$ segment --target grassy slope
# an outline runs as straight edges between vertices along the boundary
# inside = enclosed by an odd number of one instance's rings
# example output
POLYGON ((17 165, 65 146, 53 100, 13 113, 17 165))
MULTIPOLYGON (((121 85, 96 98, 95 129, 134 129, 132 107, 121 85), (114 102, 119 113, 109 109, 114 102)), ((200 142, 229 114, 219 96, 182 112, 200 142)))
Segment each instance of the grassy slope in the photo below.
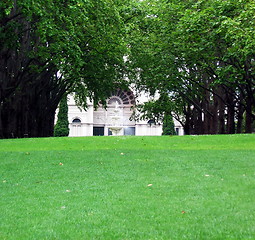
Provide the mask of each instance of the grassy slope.
POLYGON ((224 135, 220 136, 149 137, 106 137, 30 139, 0 140, 0 239, 188 239, 255 239, 255 135, 224 135))

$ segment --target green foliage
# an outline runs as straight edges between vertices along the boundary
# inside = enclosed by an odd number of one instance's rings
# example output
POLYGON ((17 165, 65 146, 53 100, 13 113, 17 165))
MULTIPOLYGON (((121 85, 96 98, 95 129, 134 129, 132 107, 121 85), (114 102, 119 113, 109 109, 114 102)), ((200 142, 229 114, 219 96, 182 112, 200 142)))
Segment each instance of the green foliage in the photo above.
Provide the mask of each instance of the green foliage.
POLYGON ((54 135, 55 137, 59 137, 68 136, 69 134, 69 129, 68 112, 67 97, 65 94, 64 96, 61 100, 59 106, 59 110, 58 115, 57 122, 54 128, 54 135))
POLYGON ((142 104, 137 104, 134 108, 134 112, 132 118, 133 119, 139 121, 140 119, 144 120, 147 119, 151 119, 155 121, 156 122, 162 122, 163 119, 165 114, 168 114, 172 112, 174 105, 169 96, 165 95, 161 95, 160 98, 159 98, 155 100, 151 100, 142 104))
MULTIPOLYGON (((6 128, 20 137, 30 129, 11 129, 17 126, 35 126, 30 136, 49 136, 51 131, 36 133, 35 129, 43 129, 33 123, 44 122, 40 113, 48 110, 47 115, 53 114, 63 94, 67 92, 76 92, 75 98, 78 104, 86 108, 87 98, 94 100, 95 105, 105 101, 114 88, 122 88, 131 83, 140 91, 144 90, 152 96, 157 95, 163 96, 168 106, 168 94, 172 103, 171 110, 175 119, 185 125, 185 120, 193 126, 194 120, 203 118, 207 123, 216 121, 218 113, 230 108, 235 109, 234 118, 227 113, 223 123, 230 119, 235 119, 245 111, 250 125, 255 116, 251 110, 255 105, 254 49, 255 45, 254 27, 255 3, 251 0, 234 1, 204 0, 199 1, 191 0, 145 0, 141 1, 131 0, 73 0, 61 1, 39 0, 22 0, 18 1, 1 1, 0 6, 0 81, 0 100, 2 109, 29 109, 36 103, 39 113, 19 117, 21 112, 17 111, 11 116, 0 119, 0 136, 8 136, 9 132, 2 134, 6 128), (31 119, 31 122, 14 122, 21 119, 31 119), (13 126, 8 126, 13 118, 13 126), (220 105, 221 109, 213 108, 220 105)), ((164 110, 162 102, 156 101, 159 106, 149 103, 146 108, 150 105, 157 114, 156 118, 162 117, 164 110)), ((0 116, 7 116, 10 111, 0 112, 0 116)), ((216 133, 219 127, 215 126, 216 133)))
MULTIPOLYGON (((255 43, 254 28, 254 16, 255 12, 254 1, 234 1, 230 0, 222 1, 215 0, 203 1, 145 1, 141 2, 141 13, 136 19, 137 24, 135 30, 131 35, 131 46, 128 64, 131 69, 130 79, 135 83, 140 90, 144 90, 152 94, 169 94, 173 101, 177 103, 175 109, 178 114, 182 112, 191 126, 197 124, 201 129, 203 124, 196 123, 194 119, 201 119, 203 114, 206 123, 215 123, 212 118, 217 119, 217 112, 223 111, 234 103, 233 109, 238 109, 238 106, 242 106, 254 120, 255 116, 249 109, 251 102, 255 103, 254 50, 255 43), (220 105, 223 109, 212 108, 220 105), (191 105, 194 111, 189 109, 191 105)), ((239 112, 242 113, 242 107, 234 112, 236 119, 239 112)), ((216 123, 214 131, 219 131, 216 123)), ((203 127, 209 128, 212 124, 203 127)))
POLYGON ((171 115, 165 115, 163 121, 163 130, 162 135, 176 135, 176 134, 173 118, 171 115))
POLYGON ((64 93, 76 92, 77 103, 86 108, 87 98, 93 99, 95 104, 106 99, 113 89, 127 85, 123 77, 125 70, 123 56, 128 54, 128 47, 125 37, 127 33, 123 11, 130 1, 94 0, 74 0, 60 1, 38 0, 22 0, 18 1, 0 1, 0 97, 1 107, 0 118, 0 137, 8 137, 12 133, 19 138, 25 133, 31 136, 50 136, 53 132, 53 115, 64 93), (47 125, 43 117, 47 115, 49 120, 47 125), (27 113, 22 109, 36 109, 27 113), (8 114, 8 109, 13 109, 12 115, 8 114))
POLYGON ((133 239, 141 240, 148 239, 171 239, 175 240, 186 239, 254 239, 255 233, 254 222, 255 216, 254 193, 255 180, 254 176, 255 160, 255 135, 235 135, 166 137, 162 136, 154 137, 104 137, 66 138, 36 138, 0 140, 0 163, 1 187, 0 210, 1 214, 0 233, 2 239, 17 239, 21 240, 34 239, 133 239))

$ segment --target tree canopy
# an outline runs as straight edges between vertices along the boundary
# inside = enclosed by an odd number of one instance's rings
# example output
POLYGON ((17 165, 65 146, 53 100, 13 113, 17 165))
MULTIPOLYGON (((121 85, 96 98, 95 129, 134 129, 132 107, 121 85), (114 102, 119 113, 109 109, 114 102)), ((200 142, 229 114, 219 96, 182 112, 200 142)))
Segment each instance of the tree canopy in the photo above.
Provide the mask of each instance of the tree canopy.
MULTIPOLYGON (((248 0, 237 1, 233 0, 171 1, 166 0, 156 1, 142 1, 144 11, 143 17, 138 20, 138 25, 134 33, 131 45, 131 52, 129 60, 130 67, 133 71, 130 76, 140 89, 144 89, 152 94, 167 95, 169 99, 161 98, 163 102, 157 101, 153 104, 168 105, 167 101, 172 101, 172 116, 179 121, 184 127, 186 134, 225 133, 252 132, 252 124, 255 119, 255 74, 254 70, 255 60, 255 34, 254 27, 255 5, 254 1, 248 0)), ((159 107, 153 107, 151 112, 147 109, 147 113, 152 112, 159 107)), ((157 116, 160 112, 154 112, 157 116)))
POLYGON ((105 101, 114 88, 123 88, 130 84, 153 95, 160 95, 159 99, 136 108, 142 112, 142 116, 149 116, 161 121, 165 115, 170 115, 182 124, 186 134, 205 134, 251 132, 255 117, 255 75, 254 71, 255 59, 255 4, 253 0, 199 0, 142 0, 69 0, 65 1, 33 0, 0 1, 0 138, 31 136, 29 137, 53 136, 55 111, 62 97, 71 92, 75 92, 76 101, 85 108, 88 97, 96 103, 105 101))
POLYGON ((125 31, 120 2, 109 0, 94 0, 50 1, 46 0, 32 1, 23 0, 19 1, 1 1, 0 6, 0 108, 0 137, 52 136, 53 132, 55 111, 62 96, 69 92, 76 92, 77 99, 85 106, 87 97, 94 99, 95 103, 106 98, 114 86, 123 85, 123 76, 124 62, 123 57, 127 51, 125 40, 125 31))

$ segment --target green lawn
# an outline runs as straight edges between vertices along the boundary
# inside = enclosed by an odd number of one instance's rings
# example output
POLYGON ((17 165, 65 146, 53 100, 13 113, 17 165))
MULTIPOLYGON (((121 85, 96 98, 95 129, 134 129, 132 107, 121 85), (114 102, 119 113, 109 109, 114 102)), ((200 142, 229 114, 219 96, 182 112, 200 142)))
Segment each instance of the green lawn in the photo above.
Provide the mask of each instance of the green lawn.
POLYGON ((61 240, 70 239, 121 239, 152 239, 255 239, 255 135, 224 135, 220 136, 126 137, 47 138, 29 139, 0 140, 0 240, 23 239, 57 239, 61 240))

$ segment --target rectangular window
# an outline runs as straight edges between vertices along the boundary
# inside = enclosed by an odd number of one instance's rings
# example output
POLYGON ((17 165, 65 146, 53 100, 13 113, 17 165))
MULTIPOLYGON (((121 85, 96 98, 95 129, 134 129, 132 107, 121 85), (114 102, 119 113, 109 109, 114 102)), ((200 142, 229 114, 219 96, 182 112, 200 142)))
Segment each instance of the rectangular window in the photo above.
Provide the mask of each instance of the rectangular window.
POLYGON ((111 136, 112 134, 112 130, 111 132, 110 128, 108 128, 108 136, 111 136))
POLYGON ((93 136, 104 136, 104 127, 93 127, 93 136))
POLYGON ((135 127, 127 127, 125 128, 124 129, 124 135, 135 135, 135 127))
POLYGON ((176 135, 179 135, 179 128, 176 128, 175 131, 176 131, 176 135))

